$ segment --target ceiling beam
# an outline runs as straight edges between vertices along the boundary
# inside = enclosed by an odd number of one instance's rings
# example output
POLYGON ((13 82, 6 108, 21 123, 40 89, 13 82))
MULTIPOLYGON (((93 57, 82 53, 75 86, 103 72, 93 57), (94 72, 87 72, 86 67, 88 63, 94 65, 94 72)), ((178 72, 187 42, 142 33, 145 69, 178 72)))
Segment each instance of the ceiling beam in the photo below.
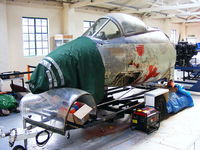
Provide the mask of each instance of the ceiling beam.
POLYGON ((101 8, 89 6, 87 6, 83 7, 75 8, 76 11, 78 11, 90 13, 92 12, 97 13, 105 13, 103 14, 108 13, 111 12, 109 10, 105 8, 101 8))
MULTIPOLYGON (((185 9, 193 8, 197 8, 200 7, 200 2, 198 2, 196 3, 182 4, 181 5, 171 6, 163 6, 156 8, 157 11, 170 10, 185 9)), ((152 10, 147 8, 146 11, 152 11, 152 10)), ((144 10, 145 12, 145 9, 144 10)))
POLYGON ((159 0, 157 0, 153 2, 151 1, 146 1, 146 3, 152 5, 152 8, 154 6, 159 7, 157 6, 162 6, 162 5, 159 0))
POLYGON ((185 20, 173 21, 171 22, 175 23, 184 23, 182 22, 189 23, 200 22, 200 19, 191 19, 187 20, 183 21, 185 20))
MULTIPOLYGON (((137 10, 139 9, 137 7, 129 6, 131 5, 122 4, 111 2, 107 2, 106 5, 108 5, 116 7, 121 7, 125 8, 129 10, 134 10, 132 11, 137 10)), ((112 11, 115 12, 117 11, 112 11)), ((118 10, 117 12, 119 12, 118 10)))
POLYGON ((159 19, 163 18, 167 18, 180 17, 189 16, 193 16, 200 15, 200 12, 182 12, 184 13, 174 14, 166 15, 162 15, 152 16, 152 18, 158 18, 156 19, 160 18, 159 19))
MULTIPOLYGON (((131 0, 127 0, 119 5, 117 5, 118 6, 118 9, 122 9, 124 7, 128 6, 128 4, 132 3, 132 1, 131 0)), ((114 7, 116 7, 116 5, 114 7)), ((130 5, 129 6, 130 6, 130 5)))
POLYGON ((82 1, 72 4, 70 4, 70 8, 77 8, 86 6, 90 5, 94 5, 108 2, 113 1, 115 0, 84 0, 86 1, 82 1))
POLYGON ((128 10, 122 11, 120 12, 131 13, 138 13, 151 12, 158 11, 156 12, 160 11, 171 10, 186 9, 191 8, 196 8, 200 7, 200 2, 196 2, 196 3, 183 4, 179 5, 166 6, 162 6, 147 8, 138 8, 138 10, 136 11, 132 10, 128 10))

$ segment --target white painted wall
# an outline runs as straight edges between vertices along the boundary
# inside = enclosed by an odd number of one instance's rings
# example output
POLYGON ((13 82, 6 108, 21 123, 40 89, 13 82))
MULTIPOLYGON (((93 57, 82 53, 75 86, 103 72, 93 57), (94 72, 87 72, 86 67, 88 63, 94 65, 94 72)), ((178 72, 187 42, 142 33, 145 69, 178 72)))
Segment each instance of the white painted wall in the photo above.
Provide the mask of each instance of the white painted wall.
POLYGON ((76 10, 72 8, 68 10, 68 34, 72 34, 74 37, 75 38, 76 38, 82 35, 84 31, 83 30, 83 22, 84 20, 95 21, 99 18, 105 15, 105 13, 89 13, 80 11, 76 11, 76 10))
POLYGON ((183 37, 184 39, 184 35, 183 30, 185 29, 183 29, 181 24, 176 24, 172 23, 170 29, 175 29, 176 31, 176 41, 179 42, 177 41, 182 40, 183 37))
POLYGON ((165 21, 162 19, 156 19, 148 18, 144 17, 146 18, 142 18, 143 22, 148 26, 151 27, 156 27, 163 31, 164 32, 165 25, 164 24, 165 21))
POLYGON ((53 36, 56 34, 72 34, 75 38, 83 34, 83 20, 88 20, 93 21, 97 20, 101 16, 106 13, 94 13, 90 14, 85 12, 75 11, 72 8, 68 13, 68 9, 60 7, 48 7, 40 5, 40 7, 30 3, 28 4, 22 3, 24 4, 14 3, 16 2, 6 4, 1 1, 0 6, 0 34, 1 32, 0 41, 1 46, 0 49, 1 50, 0 57, 0 72, 17 70, 22 71, 26 71, 26 65, 37 65, 39 61, 43 58, 43 56, 27 57, 23 57, 23 48, 22 25, 22 17, 43 17, 48 18, 49 22, 50 51, 54 48, 54 41, 53 36))
POLYGON ((200 24, 198 23, 189 23, 186 25, 186 29, 187 33, 186 31, 186 36, 191 35, 195 35, 196 39, 197 37, 197 42, 200 43, 200 24))
POLYGON ((4 72, 9 71, 7 70, 8 66, 8 65, 10 61, 9 61, 10 59, 8 55, 8 48, 7 31, 7 20, 6 5, 5 1, 0 1, 0 72, 4 72))
MULTIPOLYGON (((197 28, 200 28, 198 25, 196 25, 192 27, 192 26, 190 27, 186 25, 183 23, 173 23, 171 19, 158 19, 146 18, 141 19, 149 26, 152 27, 157 27, 166 34, 170 37, 171 35, 171 30, 174 29, 176 30, 176 41, 178 42, 179 38, 181 40, 186 38, 187 37, 187 33, 194 33, 197 29, 200 32, 200 29, 197 28), (191 32, 192 29, 194 32, 191 32)), ((200 33, 197 32, 195 33, 199 35, 200 35, 200 33)))
POLYGON ((9 45, 8 43, 9 57, 10 59, 9 70, 15 70, 26 71, 26 65, 37 65, 39 61, 43 58, 42 56, 28 57, 24 57, 23 54, 23 47, 22 26, 22 17, 41 17, 48 18, 49 24, 49 30, 50 46, 50 50, 52 50, 54 46, 53 35, 62 33, 62 18, 61 20, 62 14, 62 8, 53 8, 42 6, 38 7, 34 7, 30 4, 24 5, 19 5, 7 4, 7 19, 8 37, 9 45))
POLYGON ((187 35, 194 35, 197 39, 198 40, 195 42, 199 43, 200 41, 200 28, 199 23, 171 23, 170 25, 170 29, 176 29, 177 33, 176 38, 177 36, 177 42, 180 35, 180 40, 187 40, 185 39, 189 36, 187 35))

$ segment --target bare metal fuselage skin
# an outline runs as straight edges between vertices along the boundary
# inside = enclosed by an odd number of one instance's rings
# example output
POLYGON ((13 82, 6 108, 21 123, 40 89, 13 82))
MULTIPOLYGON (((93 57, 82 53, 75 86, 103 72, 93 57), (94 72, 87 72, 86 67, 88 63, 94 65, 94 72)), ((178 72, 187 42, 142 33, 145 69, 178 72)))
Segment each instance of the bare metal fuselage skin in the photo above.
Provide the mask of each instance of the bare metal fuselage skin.
POLYGON ((103 60, 105 67, 106 71, 105 78, 105 84, 109 86, 123 86, 127 84, 138 84, 146 82, 155 81, 164 78, 170 78, 172 71, 170 70, 174 67, 175 59, 175 52, 174 48, 167 38, 163 33, 159 31, 150 32, 122 38, 117 41, 117 40, 110 43, 102 44, 97 44, 103 60))
MULTIPOLYGON (((176 53, 174 47, 170 42, 167 36, 162 32, 158 30, 153 29, 147 30, 143 32, 130 34, 128 35, 123 35, 123 31, 121 28, 121 36, 119 37, 107 40, 103 40, 93 37, 88 36, 96 43, 103 60, 106 72, 105 75, 105 85, 110 86, 122 86, 140 84, 148 82, 156 81, 164 78, 171 79, 173 75, 173 70, 175 62, 176 57, 176 53)), ((114 21, 117 26, 117 23, 120 29, 120 24, 114 19, 112 15, 107 17, 111 19, 110 20, 114 21)), ((136 19, 132 21, 137 21, 136 19)))

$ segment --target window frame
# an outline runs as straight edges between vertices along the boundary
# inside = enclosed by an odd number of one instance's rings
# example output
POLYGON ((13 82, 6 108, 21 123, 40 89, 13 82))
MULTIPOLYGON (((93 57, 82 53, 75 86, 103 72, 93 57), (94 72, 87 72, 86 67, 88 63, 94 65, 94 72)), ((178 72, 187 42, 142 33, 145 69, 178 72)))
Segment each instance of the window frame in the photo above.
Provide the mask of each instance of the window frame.
POLYGON ((170 41, 175 44, 176 42, 176 38, 177 30, 175 29, 171 29, 170 34, 170 41))
POLYGON ((87 36, 94 37, 95 34, 99 32, 98 31, 102 29, 107 23, 107 21, 108 23, 110 19, 108 18, 100 18, 89 28, 87 29, 89 30, 86 30, 83 34, 83 36, 87 36), (106 19, 106 21, 97 29, 99 30, 97 30, 90 35, 88 35, 88 32, 89 32, 92 27, 93 29, 93 25, 94 27, 100 19, 101 20, 102 19, 106 19))
POLYGON ((36 17, 27 17, 23 16, 22 19, 22 24, 23 44, 23 56, 26 57, 43 56, 47 55, 49 52, 49 33, 48 26, 49 28, 48 22, 48 18, 36 17), (27 24, 24 24, 24 19, 27 19, 27 24), (27 27, 27 32, 24 32, 24 28, 27 27), (31 18, 33 21, 33 23, 31 25, 30 22, 31 18), (39 19, 40 24, 38 26, 37 22, 39 19), (45 25, 43 25, 42 21, 45 20, 45 25), (31 32, 30 33, 30 28, 33 28, 33 31, 31 32), (31 50, 34 51, 34 54, 31 54, 31 50), (40 40, 38 40, 37 36, 40 36, 40 40), (44 32, 43 30, 44 26, 46 31, 44 32), (39 47, 38 43, 42 44, 41 45, 39 48, 38 45, 39 47), (24 36, 27 36, 27 39, 24 38, 24 36), (33 39, 30 39, 31 36, 33 36, 33 39), (27 47, 24 46, 27 42, 27 47), (31 44, 31 43, 33 43, 32 47, 31 44), (45 47, 44 45, 45 43, 45 47), (29 52, 26 52, 27 51, 29 52))
POLYGON ((109 39, 105 39, 107 40, 110 40, 121 37, 122 35, 120 29, 116 23, 110 19, 108 19, 99 29, 99 30, 92 35, 92 37, 102 40, 104 40, 96 37, 96 36, 101 30, 102 32, 102 28, 103 30, 106 26, 107 24, 108 26, 109 22, 113 23, 115 25, 119 32, 120 36, 118 37, 113 38, 109 39))
POLYGON ((96 21, 83 20, 83 27, 85 33, 95 22, 96 21), (86 26, 85 28, 84 23, 89 23, 89 27, 85 30, 86 26))

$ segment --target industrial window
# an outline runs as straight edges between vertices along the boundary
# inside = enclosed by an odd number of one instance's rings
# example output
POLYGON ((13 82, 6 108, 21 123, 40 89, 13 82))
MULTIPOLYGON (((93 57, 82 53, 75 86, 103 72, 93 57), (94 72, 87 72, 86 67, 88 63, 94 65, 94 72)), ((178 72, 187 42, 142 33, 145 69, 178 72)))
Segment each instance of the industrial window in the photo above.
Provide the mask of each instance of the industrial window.
POLYGON ((172 29, 171 32, 171 34, 170 39, 172 43, 176 43, 176 29, 172 29))
POLYGON ((84 28, 84 32, 94 24, 94 21, 84 21, 83 23, 84 27, 83 25, 84 28))
POLYGON ((47 55, 49 50, 48 37, 48 19, 46 18, 38 18, 28 17, 24 17, 22 18, 23 32, 23 42, 24 56, 40 56, 47 55))

